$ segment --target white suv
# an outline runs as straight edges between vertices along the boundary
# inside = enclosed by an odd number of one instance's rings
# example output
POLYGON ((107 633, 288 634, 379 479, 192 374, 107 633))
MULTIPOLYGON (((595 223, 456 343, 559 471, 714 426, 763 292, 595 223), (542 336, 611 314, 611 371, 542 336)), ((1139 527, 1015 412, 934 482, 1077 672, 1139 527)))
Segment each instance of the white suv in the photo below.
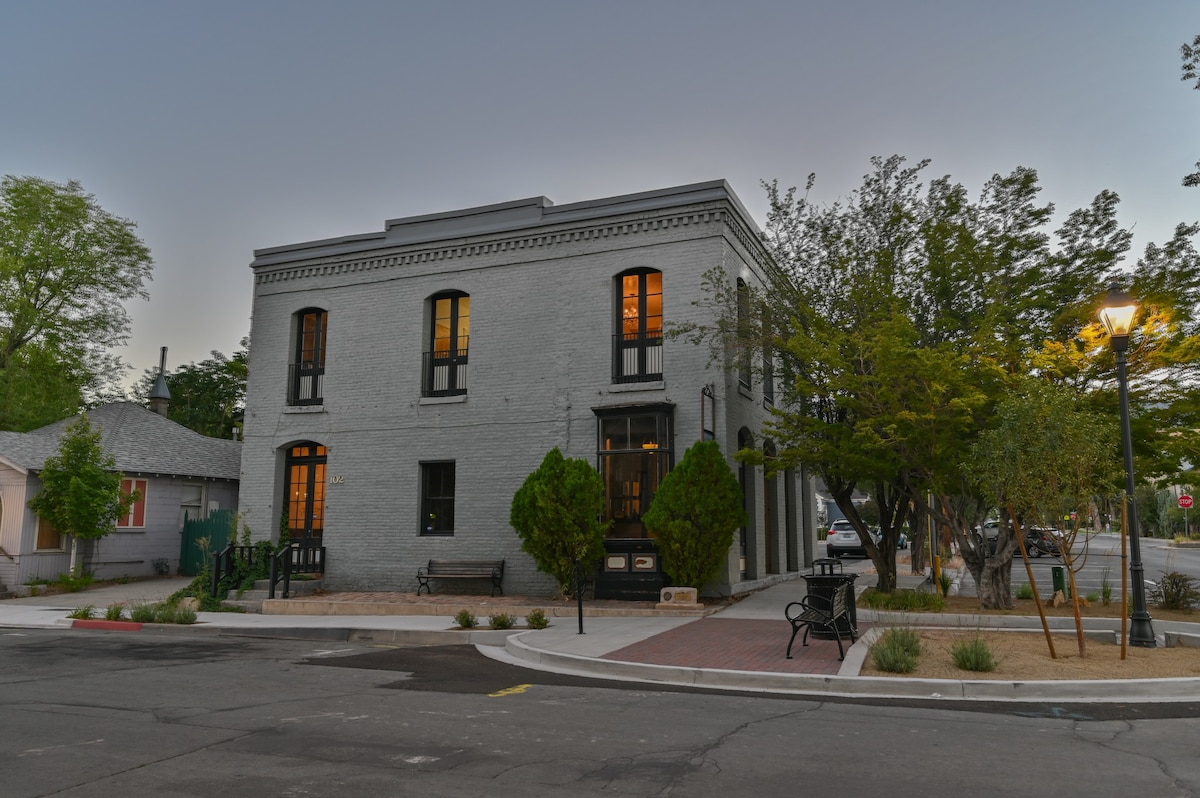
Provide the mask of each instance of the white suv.
POLYGON ((831 558, 838 558, 845 554, 855 554, 865 557, 867 552, 851 522, 843 518, 832 523, 826 539, 827 547, 827 556, 831 558))

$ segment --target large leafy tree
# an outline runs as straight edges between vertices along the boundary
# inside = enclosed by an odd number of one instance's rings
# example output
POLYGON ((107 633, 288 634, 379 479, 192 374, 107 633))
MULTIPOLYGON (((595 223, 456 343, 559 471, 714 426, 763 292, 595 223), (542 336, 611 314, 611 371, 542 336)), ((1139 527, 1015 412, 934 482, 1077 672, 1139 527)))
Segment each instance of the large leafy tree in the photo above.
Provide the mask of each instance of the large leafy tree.
POLYGON ((75 573, 79 540, 98 540, 113 531, 118 520, 129 512, 131 505, 140 497, 135 493, 122 495, 121 488, 123 475, 115 469, 114 459, 103 451, 100 432, 92 428, 86 416, 81 416, 63 433, 57 453, 47 459, 40 473, 41 489, 29 502, 30 508, 59 532, 71 536, 71 573, 75 573))
MULTIPOLYGON (((1182 68, 1181 80, 1188 82, 1194 82, 1193 88, 1200 90, 1200 35, 1196 35, 1191 44, 1186 43, 1181 46, 1182 68)), ((1183 185, 1190 187, 1200 186, 1200 162, 1196 163, 1198 171, 1187 175, 1183 179, 1183 185)))
POLYGON ((657 538, 665 569, 677 586, 700 588, 717 575, 733 543, 735 533, 746 521, 741 486, 715 441, 701 441, 690 447, 680 462, 662 482, 650 509, 642 518, 647 528, 657 538))
POLYGON ((602 558, 608 523, 602 520, 605 499, 603 481, 598 472, 584 459, 566 459, 558 448, 554 448, 546 455, 538 469, 529 475, 514 497, 510 514, 510 524, 522 539, 522 549, 533 557, 539 570, 555 578, 563 595, 572 595, 576 587, 575 578, 577 563, 588 569, 602 558))
MULTIPOLYGON (((37 422, 43 423, 77 393, 84 398, 114 376, 107 349, 126 340, 131 322, 123 303, 134 298, 148 298, 144 285, 151 278, 152 260, 147 246, 136 236, 134 223, 105 211, 76 181, 61 184, 35 177, 8 176, 0 180, 0 389, 18 397, 28 396, 26 386, 44 381, 51 389, 37 422)), ((18 429, 35 422, 11 415, 12 404, 0 404, 0 427, 18 429)))
MULTIPOLYGON (((168 408, 168 418, 201 434, 213 437, 229 437, 235 427, 240 429, 243 421, 246 384, 248 373, 247 339, 243 338, 240 349, 230 357, 214 350, 209 358, 197 363, 191 362, 166 375, 167 386, 171 396, 168 408)), ((152 388, 157 375, 157 369, 146 371, 134 390, 137 399, 144 401, 152 388)))

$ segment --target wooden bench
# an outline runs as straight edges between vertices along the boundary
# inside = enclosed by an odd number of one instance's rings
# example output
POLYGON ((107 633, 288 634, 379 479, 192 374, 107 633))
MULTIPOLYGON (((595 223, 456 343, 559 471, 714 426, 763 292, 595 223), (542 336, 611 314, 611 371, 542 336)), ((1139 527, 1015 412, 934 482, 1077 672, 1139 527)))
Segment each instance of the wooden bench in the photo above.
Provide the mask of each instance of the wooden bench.
POLYGON ((839 661, 844 660, 841 625, 847 625, 852 642, 856 641, 856 634, 849 619, 852 585, 848 583, 837 588, 834 592, 832 598, 810 594, 799 601, 789 603, 785 609, 785 616, 792 626, 792 632, 787 649, 786 658, 792 659, 791 651, 796 636, 801 628, 805 629, 801 644, 806 647, 809 632, 814 625, 833 631, 836 637, 839 650, 839 661), (847 621, 843 624, 837 623, 843 618, 847 621))
POLYGON ((505 560, 435 560, 431 559, 426 566, 420 567, 417 574, 419 596, 423 588, 428 593, 432 593, 429 583, 431 579, 490 579, 492 583, 492 596, 496 595, 497 589, 503 596, 502 583, 505 560))

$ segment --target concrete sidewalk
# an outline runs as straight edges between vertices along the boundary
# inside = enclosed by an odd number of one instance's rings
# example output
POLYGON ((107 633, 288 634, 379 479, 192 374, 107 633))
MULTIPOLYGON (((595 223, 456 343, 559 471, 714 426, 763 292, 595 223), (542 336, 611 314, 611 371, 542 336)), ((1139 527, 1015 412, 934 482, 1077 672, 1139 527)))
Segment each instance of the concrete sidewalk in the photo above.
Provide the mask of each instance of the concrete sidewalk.
MULTIPOLYGON (((424 645, 458 643, 474 644, 489 657, 529 668, 601 678, 768 693, 1004 701, 1200 701, 1200 679, 1016 682, 859 677, 876 625, 933 625, 1040 629, 1037 619, 1007 616, 884 613, 858 608, 860 642, 848 648, 844 662, 839 662, 836 641, 812 639, 806 648, 797 641, 791 661, 783 656, 791 630, 782 613, 786 604, 805 595, 805 581, 798 579, 778 583, 701 617, 649 613, 584 615, 582 635, 576 615, 553 615, 549 629, 534 631, 457 630, 453 617, 454 600, 480 606, 497 605, 486 597, 438 597, 437 601, 405 595, 405 614, 350 614, 346 601, 331 615, 271 615, 200 612, 196 626, 148 625, 142 628, 152 633, 207 634, 424 645)), ((191 582, 185 578, 162 578, 67 594, 0 600, 0 628, 66 628, 73 624, 66 614, 73 608, 92 604, 101 616, 110 604, 160 600, 191 582)), ((1155 631, 1200 635, 1200 624, 1157 623, 1155 631)), ((509 606, 545 604, 546 600, 507 596, 509 606)), ((1116 628, 1114 623, 1096 622, 1097 628, 1116 628)), ((1061 618, 1064 628, 1071 628, 1071 619, 1061 618)), ((374 607, 384 594, 377 594, 371 602, 374 607)))

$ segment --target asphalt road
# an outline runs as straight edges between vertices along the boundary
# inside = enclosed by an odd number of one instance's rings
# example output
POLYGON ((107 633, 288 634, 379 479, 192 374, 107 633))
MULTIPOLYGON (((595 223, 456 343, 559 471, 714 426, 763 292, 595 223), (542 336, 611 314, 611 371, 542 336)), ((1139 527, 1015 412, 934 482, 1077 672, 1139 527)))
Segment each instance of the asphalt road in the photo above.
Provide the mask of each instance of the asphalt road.
POLYGON ((32 796, 211 796, 259 798, 266 796, 767 796, 805 793, 853 796, 1054 796, 1086 794, 1193 795, 1200 791, 1200 760, 1194 755, 1200 708, 1193 706, 923 706, 910 702, 847 702, 682 690, 556 676, 493 662, 467 646, 380 648, 367 645, 236 639, 197 635, 33 630, 0 634, 0 795, 9 798, 32 796))

